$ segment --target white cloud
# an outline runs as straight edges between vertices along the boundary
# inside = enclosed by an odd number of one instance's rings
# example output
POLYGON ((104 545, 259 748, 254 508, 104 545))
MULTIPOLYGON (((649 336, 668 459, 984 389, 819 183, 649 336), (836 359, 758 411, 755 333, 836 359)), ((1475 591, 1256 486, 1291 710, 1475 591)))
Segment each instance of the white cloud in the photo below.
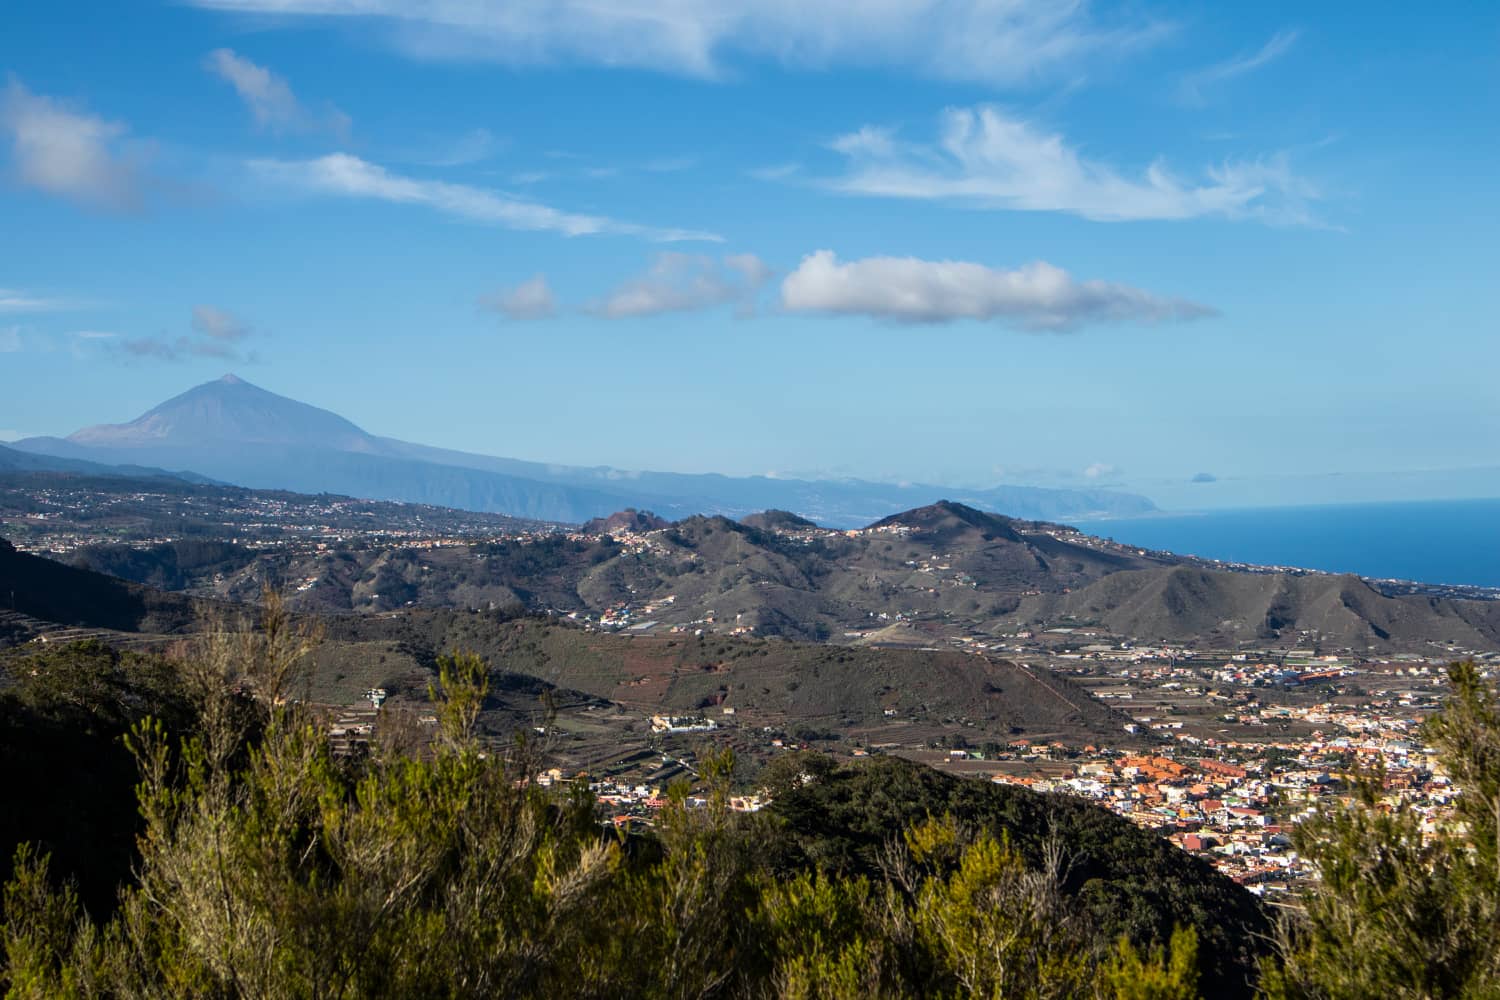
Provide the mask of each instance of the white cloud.
POLYGON ((1215 84, 1228 81, 1254 71, 1284 55, 1297 42, 1299 31, 1279 31, 1259 49, 1253 52, 1242 53, 1231 59, 1214 65, 1189 75, 1183 80, 1181 91, 1183 99, 1189 103, 1198 104, 1203 102, 1203 90, 1215 84))
POLYGON ((603 300, 590 306, 590 312, 609 318, 624 318, 656 315, 669 312, 688 311, 733 303, 738 304, 742 316, 753 310, 755 295, 774 272, 755 256, 748 254, 730 255, 719 261, 707 255, 664 253, 658 255, 647 272, 624 283, 603 300))
POLYGON ((496 294, 481 299, 481 306, 500 313, 507 319, 513 321, 535 320, 553 317, 556 313, 556 301, 544 274, 539 273, 530 279, 496 294))
POLYGON ((553 231, 572 236, 595 234, 616 234, 637 236, 660 242, 691 241, 721 242, 721 236, 701 231, 643 226, 602 217, 571 213, 490 190, 467 185, 413 178, 391 173, 384 168, 348 154, 332 154, 316 159, 299 161, 255 160, 249 166, 260 176, 275 183, 308 192, 428 207, 452 217, 519 230, 553 231))
POLYGON ((774 275, 774 270, 757 256, 748 253, 728 255, 723 258, 725 266, 740 274, 748 288, 757 290, 769 281, 774 275))
POLYGON ((898 154, 893 129, 866 125, 851 133, 836 137, 829 144, 830 149, 850 157, 890 158, 898 154))
POLYGON ((575 62, 713 78, 727 75, 737 57, 769 58, 793 67, 897 67, 935 78, 1009 86, 1060 74, 1076 78, 1085 59, 1113 59, 1151 44, 1170 32, 1168 25, 1130 14, 1101 19, 1086 0, 872 0, 860 3, 809 3, 804 0, 538 0, 522 3, 474 0, 188 0, 196 6, 232 12, 361 20, 380 28, 394 45, 422 58, 488 59, 519 65, 575 62))
POLYGON ((341 138, 347 138, 351 123, 348 116, 331 106, 316 115, 305 108, 284 78, 227 48, 220 48, 209 53, 204 60, 205 68, 230 84, 251 113, 258 126, 274 132, 326 130, 341 138))
POLYGON ((0 353, 16 353, 21 351, 23 347, 20 328, 15 326, 0 328, 0 353))
POLYGON ((134 207, 139 201, 137 173, 118 148, 127 130, 123 124, 73 110, 58 100, 31 93, 13 78, 0 98, 0 127, 10 137, 15 170, 22 183, 49 193, 99 207, 122 209, 134 207))
POLYGON ((68 309, 70 304, 62 300, 45 298, 16 289, 0 288, 0 313, 13 312, 35 312, 68 309))
POLYGON ((1093 480, 1097 480, 1115 475, 1119 470, 1114 466, 1106 463, 1096 462, 1091 464, 1083 470, 1083 475, 1086 479, 1093 480))
POLYGON ((964 319, 1006 322, 1028 330, 1065 331, 1091 323, 1181 321, 1214 314, 1212 309, 1179 299, 1164 298, 1129 286, 1094 280, 1081 282, 1054 266, 1040 261, 1010 271, 962 261, 931 261, 914 258, 874 257, 843 263, 828 249, 805 256, 798 268, 784 279, 781 289, 782 304, 787 310, 864 316, 904 323, 941 323, 964 319))
POLYGON ((1200 217, 1253 218, 1282 223, 1310 223, 1306 204, 1317 196, 1310 184, 1293 175, 1284 154, 1251 161, 1229 162, 1207 168, 1198 182, 1179 180, 1158 160, 1137 176, 1127 176, 1105 163, 1082 157, 1060 134, 1043 131, 992 106, 948 109, 942 114, 938 140, 932 144, 901 143, 888 131, 866 128, 834 140, 832 147, 849 157, 849 172, 832 182, 833 188, 852 193, 912 199, 948 199, 988 209, 1064 212, 1097 221, 1176 220, 1200 217))

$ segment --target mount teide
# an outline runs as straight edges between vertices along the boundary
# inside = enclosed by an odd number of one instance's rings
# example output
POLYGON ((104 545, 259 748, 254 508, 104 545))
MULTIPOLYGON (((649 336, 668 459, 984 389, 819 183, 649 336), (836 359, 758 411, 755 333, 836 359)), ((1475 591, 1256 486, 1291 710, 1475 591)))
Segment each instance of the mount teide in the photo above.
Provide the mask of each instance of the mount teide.
POLYGON ((452 451, 372 435, 334 413, 266 391, 231 374, 176 396, 126 424, 88 427, 65 438, 41 437, 17 441, 12 447, 34 453, 109 464, 146 465, 193 472, 246 487, 339 493, 374 499, 416 502, 554 521, 580 522, 629 507, 645 507, 672 518, 702 513, 736 516, 771 508, 789 510, 828 525, 853 526, 946 497, 1018 517, 1048 519, 1142 512, 1154 509, 1146 498, 1107 490, 1068 490, 1021 487, 967 490, 915 484, 899 486, 854 480, 818 481, 645 472, 561 466, 452 451))

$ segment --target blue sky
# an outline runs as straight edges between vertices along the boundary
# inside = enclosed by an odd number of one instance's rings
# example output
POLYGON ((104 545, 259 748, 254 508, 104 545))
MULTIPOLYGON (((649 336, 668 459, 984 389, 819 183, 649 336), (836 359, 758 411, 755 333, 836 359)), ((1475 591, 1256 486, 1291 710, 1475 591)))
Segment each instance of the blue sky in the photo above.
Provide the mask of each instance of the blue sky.
POLYGON ((485 3, 480 0, 199 0, 174 4, 22 2, 6 6, 0 57, 0 437, 52 433, 127 419, 184 388, 231 370, 264 387, 335 410, 376 433, 497 455, 627 468, 868 477, 964 484, 1116 485, 1176 507, 1500 494, 1496 249, 1500 7, 1490 3, 1169 5, 983 0, 881 0, 862 5, 764 0, 485 3))

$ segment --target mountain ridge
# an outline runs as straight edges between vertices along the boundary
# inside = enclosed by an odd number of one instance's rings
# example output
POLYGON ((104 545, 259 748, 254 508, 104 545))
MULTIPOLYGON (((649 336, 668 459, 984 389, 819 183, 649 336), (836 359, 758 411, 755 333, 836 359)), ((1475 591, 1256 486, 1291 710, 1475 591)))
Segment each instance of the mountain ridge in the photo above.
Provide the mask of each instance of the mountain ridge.
MULTIPOLYGON (((206 596, 251 601, 267 579, 304 581, 293 602, 305 610, 342 613, 395 611, 407 607, 486 609, 521 607, 600 620, 635 607, 636 621, 746 632, 802 640, 932 646, 958 635, 991 642, 1018 631, 1085 628, 1145 643, 1296 644, 1299 636, 1350 649, 1382 650, 1423 648, 1437 639, 1485 649, 1500 641, 1500 601, 1383 592, 1356 576, 1219 569, 1189 557, 1135 550, 1052 524, 1004 518, 944 500, 852 531, 811 527, 799 519, 694 515, 665 526, 631 517, 597 523, 596 533, 566 532, 429 549, 375 548, 310 553, 262 552, 219 577, 184 580, 185 589, 206 596)), ((182 569, 170 553, 79 551, 76 564, 103 571, 123 566, 138 581, 170 578, 182 569)))
POLYGON ((654 510, 673 519, 701 513, 738 517, 770 509, 783 509, 824 524, 851 528, 949 495, 974 506, 1026 517, 1061 518, 1154 511, 1146 497, 1106 490, 1072 490, 1011 486, 965 491, 926 485, 895 485, 855 480, 811 480, 618 470, 606 467, 565 466, 456 451, 372 435, 338 414, 267 391, 230 374, 177 395, 125 424, 87 426, 66 437, 32 437, 13 443, 18 451, 107 464, 142 464, 191 469, 200 474, 246 487, 336 493, 373 499, 417 502, 578 524, 629 507, 654 510))

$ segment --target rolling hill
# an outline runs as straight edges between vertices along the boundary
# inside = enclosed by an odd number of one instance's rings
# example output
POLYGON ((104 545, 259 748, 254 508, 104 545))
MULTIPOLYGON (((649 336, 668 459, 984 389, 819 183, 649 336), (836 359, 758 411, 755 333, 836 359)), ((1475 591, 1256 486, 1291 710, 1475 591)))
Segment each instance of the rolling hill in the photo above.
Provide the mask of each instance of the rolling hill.
POLYGON ((1120 572, 1072 593, 1029 597, 1011 618, 1017 622, 1062 621, 1103 624, 1112 633, 1147 640, 1222 642, 1264 641, 1305 632, 1327 645, 1356 648, 1381 648, 1393 643, 1451 642, 1466 648, 1488 648, 1500 643, 1500 602, 1441 598, 1413 595, 1386 596, 1362 579, 1349 575, 1317 574, 1300 575, 1233 573, 1185 565, 1162 569, 1120 572))

